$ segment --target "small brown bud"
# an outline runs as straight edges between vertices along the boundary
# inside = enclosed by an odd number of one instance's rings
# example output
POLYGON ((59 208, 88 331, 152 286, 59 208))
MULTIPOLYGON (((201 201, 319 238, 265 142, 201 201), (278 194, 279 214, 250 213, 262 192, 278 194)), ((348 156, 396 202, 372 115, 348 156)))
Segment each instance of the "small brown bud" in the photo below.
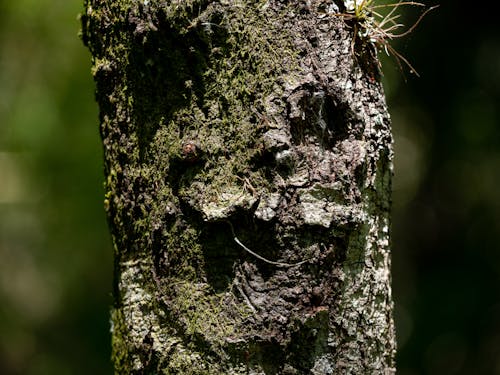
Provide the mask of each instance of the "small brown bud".
POLYGON ((196 162, 199 158, 201 153, 199 148, 195 143, 194 141, 187 141, 182 144, 182 152, 181 152, 183 160, 190 162, 196 162))
POLYGON ((312 304, 316 306, 320 305, 323 301, 324 298, 322 290, 319 286, 315 286, 312 291, 311 296, 311 300, 312 304))

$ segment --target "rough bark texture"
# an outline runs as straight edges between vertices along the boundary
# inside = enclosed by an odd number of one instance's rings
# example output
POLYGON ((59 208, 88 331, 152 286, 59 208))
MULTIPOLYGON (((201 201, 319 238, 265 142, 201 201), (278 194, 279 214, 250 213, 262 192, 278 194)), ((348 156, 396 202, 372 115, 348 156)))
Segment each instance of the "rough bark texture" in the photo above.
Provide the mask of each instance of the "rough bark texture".
POLYGON ((106 207, 115 248, 115 284, 112 316, 113 358, 117 374, 393 374, 395 346, 390 283, 389 220, 392 156, 390 123, 373 53, 361 53, 371 46, 356 44, 357 59, 352 52, 352 31, 336 13, 343 11, 343 3, 330 0, 183 0, 87 0, 82 20, 84 41, 92 52, 104 147, 106 182, 106 207), (248 249, 273 263, 251 254, 248 249))

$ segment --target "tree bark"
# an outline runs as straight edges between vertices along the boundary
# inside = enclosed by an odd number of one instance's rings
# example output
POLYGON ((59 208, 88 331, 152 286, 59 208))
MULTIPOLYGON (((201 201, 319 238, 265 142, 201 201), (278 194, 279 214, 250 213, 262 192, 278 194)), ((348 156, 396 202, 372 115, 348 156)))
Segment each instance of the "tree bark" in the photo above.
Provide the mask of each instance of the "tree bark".
POLYGON ((390 280, 389 219, 392 166, 392 139, 389 119, 374 54, 353 51, 353 32, 337 14, 344 10, 342 2, 330 0, 169 0, 86 0, 82 36, 92 55, 105 159, 106 208, 115 249, 114 304, 112 310, 112 346, 116 374, 394 374, 395 341, 390 280))

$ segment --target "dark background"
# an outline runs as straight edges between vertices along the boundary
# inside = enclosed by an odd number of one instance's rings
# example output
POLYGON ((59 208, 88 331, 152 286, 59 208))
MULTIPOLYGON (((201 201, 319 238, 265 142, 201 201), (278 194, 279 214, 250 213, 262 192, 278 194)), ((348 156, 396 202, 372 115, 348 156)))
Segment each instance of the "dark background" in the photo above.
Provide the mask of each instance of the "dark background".
MULTIPOLYGON (((395 164, 393 226, 393 280, 399 346, 398 373, 402 375, 433 374, 500 374, 500 200, 498 196, 500 173, 499 99, 500 95, 500 30, 491 10, 466 8, 451 0, 442 0, 440 8, 429 14, 411 35, 392 44, 415 66, 422 78, 406 73, 407 82, 392 59, 384 59, 385 85, 395 133, 395 164)), ((112 251, 102 206, 102 153, 98 131, 97 105, 93 101, 94 88, 90 72, 90 56, 77 36, 79 26, 77 15, 82 9, 81 0, 0 0, 0 373, 6 375, 111 374, 108 307, 111 300, 112 251)), ((419 16, 420 9, 405 10, 408 25, 419 16)))

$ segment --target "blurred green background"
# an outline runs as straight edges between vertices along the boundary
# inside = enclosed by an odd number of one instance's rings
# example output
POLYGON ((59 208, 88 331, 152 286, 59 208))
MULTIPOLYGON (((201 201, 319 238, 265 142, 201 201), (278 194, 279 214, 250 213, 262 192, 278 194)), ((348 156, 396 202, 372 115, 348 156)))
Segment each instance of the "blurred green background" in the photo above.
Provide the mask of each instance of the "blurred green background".
POLYGON ((79 23, 76 17, 83 7, 81 0, 0 0, 0 375, 111 374, 108 306, 111 300, 112 252, 103 209, 103 182, 102 152, 98 131, 98 109, 94 101, 94 87, 90 73, 90 56, 78 38, 79 23))
MULTIPOLYGON (((82 9, 82 0, 0 0, 0 375, 111 374, 108 308, 111 301, 112 251, 102 206, 102 153, 98 131, 98 110, 93 98, 94 87, 90 74, 90 56, 77 36, 79 26, 77 15, 82 9)), ((393 122, 396 143, 393 222, 393 279, 399 347, 398 366, 400 375, 435 374, 500 374, 500 200, 498 196, 500 180, 500 134, 499 130, 500 86, 500 30, 491 13, 480 14, 451 0, 443 0, 439 9, 428 15, 414 33, 394 45, 419 71, 421 79, 407 74, 407 83, 391 59, 384 60, 385 86, 393 122)), ((419 14, 409 11, 408 25, 419 14)))

